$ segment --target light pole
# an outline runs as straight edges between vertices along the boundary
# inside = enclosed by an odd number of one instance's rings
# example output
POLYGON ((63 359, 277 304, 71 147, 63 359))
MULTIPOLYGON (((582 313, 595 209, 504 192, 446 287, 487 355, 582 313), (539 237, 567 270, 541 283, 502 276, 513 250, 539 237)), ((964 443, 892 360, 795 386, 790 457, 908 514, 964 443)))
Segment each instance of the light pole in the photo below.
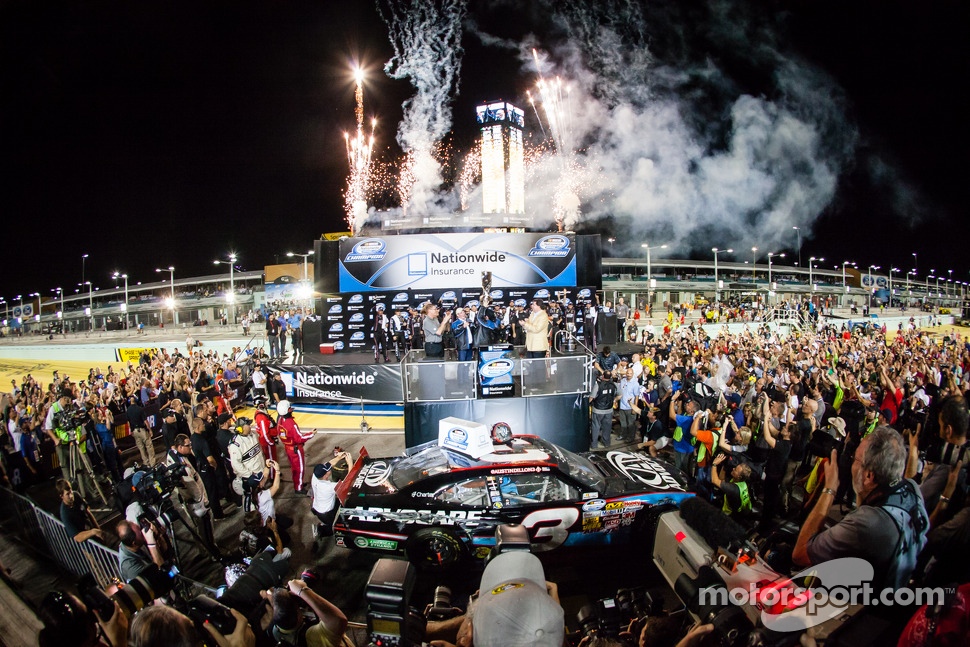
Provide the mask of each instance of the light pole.
POLYGON ((9 303, 2 297, 0 297, 0 301, 4 306, 5 315, 4 316, 3 324, 6 325, 7 320, 9 317, 9 303))
POLYGON ((85 270, 86 260, 89 256, 90 255, 86 253, 82 255, 82 282, 78 285, 84 285, 85 283, 85 270))
MULTIPOLYGON (((949 277, 947 278, 948 282, 952 282, 952 276, 953 270, 951 269, 947 269, 949 277)), ((947 285, 947 293, 949 296, 949 290, 947 285)))
POLYGON ((644 243, 640 246, 646 250, 647 258, 648 297, 648 302, 652 307, 652 295, 653 283, 651 269, 651 249, 663 249, 667 248, 667 244, 663 244, 659 246, 650 246, 646 243, 644 243))
POLYGON ((825 259, 812 256, 809 260, 809 284, 810 292, 814 292, 815 288, 813 280, 813 265, 814 261, 824 262, 825 259))
POLYGON ((800 228, 796 226, 791 227, 796 231, 797 243, 798 265, 801 266, 801 256, 800 233, 800 228))
POLYGON ((841 265, 842 270, 842 274, 843 292, 847 293, 848 291, 846 279, 846 272, 845 270, 847 265, 851 265, 855 266, 855 262, 849 261, 843 261, 841 265))
POLYGON ((767 253, 768 263, 768 277, 769 289, 772 289, 772 258, 775 257, 783 258, 787 255, 784 253, 772 253, 767 253))
POLYGON ((235 324, 235 310, 234 301, 235 297, 234 288, 234 266, 238 256, 234 253, 230 253, 228 257, 229 260, 215 260, 213 264, 228 264, 230 268, 230 291, 227 297, 227 301, 230 305, 230 324, 235 324))
POLYGON ((610 237, 606 240, 610 243, 611 249, 612 250, 614 242, 616 241, 616 238, 614 237, 610 237))
POLYGON ((714 254, 714 268, 715 290, 715 302, 719 304, 719 293, 720 285, 718 279, 718 253, 733 253, 733 249, 722 250, 715 247, 711 249, 714 254))
POLYGON ((170 266, 167 268, 155 268, 156 273, 169 272, 170 274, 171 296, 171 302, 170 306, 173 313, 173 325, 178 325, 178 320, 176 304, 176 299, 174 287, 174 266, 170 266))
POLYGON ((111 276, 116 280, 123 277, 125 286, 124 291, 124 302, 122 306, 122 309, 125 314, 125 330, 129 330, 129 323, 128 306, 129 302, 128 293, 128 276, 126 273, 122 274, 117 271, 111 276))
POLYGON ((753 285, 755 289, 757 288, 756 273, 756 255, 759 247, 752 247, 751 249, 753 257, 752 260, 752 273, 753 285))
POLYGON ((90 317, 90 329, 93 333, 95 326, 95 321, 93 311, 93 283, 90 281, 85 281, 84 283, 80 284, 82 287, 86 284, 89 288, 89 304, 88 313, 90 317))
MULTIPOLYGON (((307 291, 306 298, 308 305, 312 301, 313 293, 308 278, 308 258, 313 255, 311 250, 304 254, 299 253, 287 252, 286 257, 293 257, 298 256, 303 258, 303 277, 304 289, 307 291)), ((609 239, 612 245, 614 238, 609 239)))
POLYGON ((867 287, 867 310, 869 310, 871 315, 871 297, 875 283, 874 277, 872 275, 872 271, 880 269, 881 266, 875 265, 870 265, 868 273, 870 279, 871 285, 867 287))
POLYGON ((914 267, 913 271, 914 277, 918 274, 918 256, 916 252, 913 252, 912 255, 914 258, 914 267))
POLYGON ((889 302, 889 307, 892 308, 893 294, 893 273, 901 271, 900 269, 891 266, 889 270, 889 293, 890 297, 889 302))
POLYGON ((23 299, 22 295, 18 295, 14 298, 18 301, 18 310, 15 312, 19 312, 17 319, 18 323, 22 323, 23 317, 23 299))

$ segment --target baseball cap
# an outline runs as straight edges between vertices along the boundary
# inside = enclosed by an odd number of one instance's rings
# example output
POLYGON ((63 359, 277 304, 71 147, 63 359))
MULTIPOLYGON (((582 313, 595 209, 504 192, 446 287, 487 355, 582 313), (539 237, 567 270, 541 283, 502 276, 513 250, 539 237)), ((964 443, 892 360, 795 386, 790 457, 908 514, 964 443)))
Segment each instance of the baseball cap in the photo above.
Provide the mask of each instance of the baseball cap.
POLYGON ((175 410, 171 408, 170 408, 163 410, 162 417, 165 418, 171 416, 175 416, 176 414, 175 410))
POLYGON ((479 596, 473 610, 473 641, 476 647, 559 647, 564 643, 564 609, 547 593, 542 565, 533 554, 523 551, 514 551, 499 555, 488 564, 482 577, 479 596))
POLYGON ((218 415, 217 421, 217 425, 221 426, 232 419, 232 416, 228 413, 224 413, 218 415))
POLYGON ((331 464, 328 461, 327 463, 317 464, 314 469, 314 476, 317 478, 322 478, 326 473, 330 472, 332 468, 331 464))

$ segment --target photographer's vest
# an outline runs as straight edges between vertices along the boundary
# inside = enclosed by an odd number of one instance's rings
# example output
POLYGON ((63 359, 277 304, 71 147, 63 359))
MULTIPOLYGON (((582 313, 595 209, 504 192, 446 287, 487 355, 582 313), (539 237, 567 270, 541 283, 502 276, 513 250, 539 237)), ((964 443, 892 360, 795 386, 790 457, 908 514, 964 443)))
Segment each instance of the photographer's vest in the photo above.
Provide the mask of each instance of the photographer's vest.
MULTIPOLYGON (((72 430, 63 429, 58 422, 58 413, 64 412, 59 402, 55 402, 52 406, 53 414, 53 430, 55 435, 62 443, 66 444, 76 440, 80 435, 78 432, 80 426, 72 430)), ((86 442, 78 442, 78 448, 82 453, 86 453, 86 442)))
POLYGON ((894 588, 905 586, 917 564, 917 560, 921 551, 927 542, 927 532, 929 528, 929 519, 915 483, 905 478, 877 507, 890 517, 900 534, 895 547, 893 557, 890 561, 891 568, 884 576, 883 586, 894 588))
MULTIPOLYGON (((708 455, 708 448, 705 442, 699 441, 696 436, 691 436, 691 444, 697 446, 697 464, 702 464, 708 455)), ((711 430, 712 438, 711 457, 714 453, 714 448, 719 444, 720 436, 720 432, 716 430, 711 430)))
POLYGON ((729 503, 727 494, 723 497, 722 510, 725 514, 730 515, 734 513, 750 513, 752 509, 750 495, 747 483, 745 482, 736 483, 739 490, 739 494, 741 502, 738 510, 732 510, 729 503))

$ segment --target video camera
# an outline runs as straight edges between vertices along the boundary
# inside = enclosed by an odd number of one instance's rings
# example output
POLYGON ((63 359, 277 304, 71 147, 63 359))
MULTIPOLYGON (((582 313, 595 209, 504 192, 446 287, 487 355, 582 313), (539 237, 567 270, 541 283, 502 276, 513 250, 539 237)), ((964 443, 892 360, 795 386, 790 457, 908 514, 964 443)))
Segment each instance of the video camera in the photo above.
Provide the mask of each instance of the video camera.
POLYGON ((174 564, 167 563, 160 568, 153 565, 143 571, 141 575, 126 583, 119 583, 117 591, 110 597, 103 591, 91 573, 82 576, 78 583, 78 592, 88 608, 97 611, 102 619, 107 620, 114 614, 114 603, 117 602, 120 609, 129 619, 139 610, 152 603, 155 599, 168 595, 173 589, 179 570, 174 564))
MULTIPOLYGON (((90 414, 84 409, 77 405, 72 403, 66 408, 54 413, 53 419, 54 427, 65 431, 73 435, 77 428, 86 424, 90 421, 90 414)), ((76 437, 72 437, 72 442, 76 442, 76 437)))
POLYGON ((165 500, 170 499, 172 493, 181 482, 182 478, 186 475, 186 469, 184 465, 176 463, 171 465, 158 465, 145 471, 144 475, 134 488, 135 496, 142 505, 160 506, 165 500))
POLYGON ((599 599, 595 603, 585 605, 577 612, 576 619, 580 628, 577 642, 596 636, 606 637, 623 642, 625 638, 624 632, 628 631, 631 640, 630 645, 636 645, 643 627, 651 617, 666 617, 683 612, 683 608, 669 612, 665 611, 663 592, 658 589, 650 589, 639 587, 618 589, 613 597, 599 599))

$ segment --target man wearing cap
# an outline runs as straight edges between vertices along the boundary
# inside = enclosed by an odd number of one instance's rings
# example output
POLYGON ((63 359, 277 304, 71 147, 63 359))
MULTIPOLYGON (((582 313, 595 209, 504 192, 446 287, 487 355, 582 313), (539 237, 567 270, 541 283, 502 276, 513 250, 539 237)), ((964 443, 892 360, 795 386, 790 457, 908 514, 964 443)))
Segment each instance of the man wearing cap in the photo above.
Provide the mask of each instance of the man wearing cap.
POLYGON ((604 448, 608 448, 610 444, 614 406, 619 398, 616 386, 609 372, 601 372, 591 394, 591 449, 596 449, 599 442, 604 448))
POLYGON ((329 462, 315 465, 310 492, 312 499, 311 510, 321 522, 315 530, 316 541, 315 545, 324 538, 333 535, 332 528, 337 511, 336 489, 337 485, 332 479, 332 464, 329 462))
POLYGON ((474 647, 562 647, 565 636, 564 612, 560 604, 556 586, 546 581, 542 565, 536 556, 524 551, 514 551, 500 554, 489 562, 482 576, 478 598, 473 604, 459 632, 459 641, 470 631, 474 647))
POLYGON ((251 431, 252 420, 241 416, 236 422, 236 431, 227 447, 227 452, 231 465, 236 477, 242 480, 243 497, 243 509, 247 512, 252 509, 252 494, 263 478, 266 465, 258 439, 251 431))
POLYGON ((148 429, 144 413, 144 409, 137 396, 133 395, 129 398, 129 403, 126 412, 131 434, 145 466, 154 467, 156 462, 155 457, 155 452, 150 430, 148 429))
POLYGON ((304 493, 304 484, 302 480, 304 473, 304 444, 312 437, 314 433, 304 434, 292 415, 291 405, 288 400, 283 400, 278 404, 277 409, 279 416, 278 423, 279 437, 287 454, 291 468, 291 473, 295 492, 304 493))
POLYGON ((174 408, 168 408, 163 411, 161 415, 163 422, 161 429, 165 444, 165 447, 169 450, 175 446, 175 438, 179 433, 176 417, 176 413, 174 408))

